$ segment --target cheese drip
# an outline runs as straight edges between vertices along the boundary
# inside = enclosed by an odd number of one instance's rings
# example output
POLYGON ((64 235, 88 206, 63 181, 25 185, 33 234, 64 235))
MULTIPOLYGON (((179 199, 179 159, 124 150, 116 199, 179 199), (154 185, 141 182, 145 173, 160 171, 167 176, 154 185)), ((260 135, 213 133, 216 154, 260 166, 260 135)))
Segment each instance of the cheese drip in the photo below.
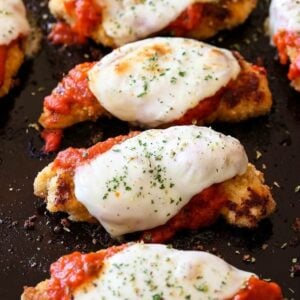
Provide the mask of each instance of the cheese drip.
POLYGON ((154 228, 165 223, 179 212, 179 210, 187 204, 193 196, 216 183, 220 183, 246 171, 248 161, 243 147, 236 139, 214 131, 210 128, 193 126, 178 126, 163 130, 148 130, 114 147, 90 161, 76 168, 74 178, 75 196, 104 227, 110 235, 116 237, 127 233, 154 228))
POLYGON ((26 18, 26 12, 24 4, 21 0, 0 0, 0 45, 9 45, 12 41, 16 39, 20 36, 25 36, 29 34, 30 30, 29 24, 26 18))
POLYGON ((175 300, 198 299, 204 300, 215 299, 229 299, 239 292, 253 274, 239 270, 228 264, 223 260, 211 254, 198 251, 182 251, 171 249, 164 245, 152 244, 147 245, 141 244, 135 244, 107 259, 104 263, 103 268, 97 277, 89 284, 75 290, 74 300, 113 300, 128 299, 132 300, 145 299, 170 299, 175 300))
POLYGON ((110 53, 91 69, 89 73, 89 87, 102 106, 109 112, 119 119, 149 127, 156 127, 162 124, 169 123, 180 118, 190 109, 196 106, 203 100, 216 94, 221 88, 226 86, 232 80, 236 79, 240 71, 239 63, 230 51, 211 46, 207 44, 193 40, 180 38, 152 38, 127 45, 110 53))

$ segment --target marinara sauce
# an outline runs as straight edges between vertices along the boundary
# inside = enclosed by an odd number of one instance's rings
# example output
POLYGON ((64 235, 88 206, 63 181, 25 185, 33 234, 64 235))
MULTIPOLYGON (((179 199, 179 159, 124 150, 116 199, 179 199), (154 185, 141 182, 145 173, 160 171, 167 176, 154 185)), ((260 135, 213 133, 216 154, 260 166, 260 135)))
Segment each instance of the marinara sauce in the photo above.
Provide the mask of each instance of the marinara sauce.
POLYGON ((157 243, 165 242, 174 236, 177 231, 183 229, 196 229, 202 227, 207 226, 211 224, 219 217, 221 209, 223 208, 227 201, 227 200, 222 194, 219 189, 219 185, 215 184, 196 195, 172 218, 165 224, 150 230, 145 231, 142 236, 142 240, 146 242, 157 243))
MULTIPOLYGON (((88 86, 88 72, 96 63, 87 62, 78 65, 69 72, 58 85, 53 91, 51 95, 47 96, 44 101, 44 108, 50 111, 58 114, 62 114, 66 115, 70 113, 73 107, 77 104, 81 106, 93 106, 97 101, 95 97, 90 90, 88 86)), ((52 122, 48 120, 49 123, 52 122)))
POLYGON ((50 270, 51 274, 51 278, 48 283, 46 292, 49 299, 54 300, 70 300, 72 294, 77 287, 84 283, 86 283, 94 278, 99 272, 103 264, 104 260, 117 253, 127 247, 127 245, 123 245, 121 246, 113 247, 95 253, 83 254, 76 252, 62 257, 57 261, 51 265, 50 270))
POLYGON ((171 30, 174 34, 178 36, 183 35, 188 31, 190 31, 194 29, 201 21, 203 10, 204 4, 200 3, 195 3, 191 5, 190 5, 179 17, 168 26, 167 30, 171 30))
POLYGON ((291 47, 296 49, 296 57, 290 65, 288 74, 288 78, 291 80, 295 80, 295 79, 300 77, 300 37, 299 33, 282 30, 275 35, 273 39, 276 46, 278 50, 281 64, 287 64, 289 59, 288 52, 288 48, 291 47))
POLYGON ((96 144, 88 149, 83 149, 69 148, 63 151, 59 152, 54 162, 54 167, 56 168, 69 169, 73 169, 82 163, 86 162, 103 153, 111 149, 115 145, 119 144, 130 138, 135 136, 140 133, 135 131, 127 135, 122 135, 112 138, 107 139, 106 141, 100 142, 96 144))
POLYGON ((89 37, 95 29, 101 22, 101 7, 97 4, 95 0, 65 0, 64 4, 66 12, 70 18, 74 19, 74 22, 71 26, 65 23, 60 22, 55 25, 49 35, 49 39, 55 44, 81 44, 86 42, 87 37, 89 37))
POLYGON ((46 153, 52 152, 57 150, 58 149, 60 144, 63 137, 63 130, 59 129, 44 129, 41 134, 42 139, 45 141, 45 144, 43 148, 43 151, 46 153))
POLYGON ((259 279, 253 276, 248 280, 248 281, 245 288, 243 289, 239 292, 231 299, 229 300, 283 300, 283 296, 281 290, 281 289, 276 283, 270 282, 270 283, 259 279))

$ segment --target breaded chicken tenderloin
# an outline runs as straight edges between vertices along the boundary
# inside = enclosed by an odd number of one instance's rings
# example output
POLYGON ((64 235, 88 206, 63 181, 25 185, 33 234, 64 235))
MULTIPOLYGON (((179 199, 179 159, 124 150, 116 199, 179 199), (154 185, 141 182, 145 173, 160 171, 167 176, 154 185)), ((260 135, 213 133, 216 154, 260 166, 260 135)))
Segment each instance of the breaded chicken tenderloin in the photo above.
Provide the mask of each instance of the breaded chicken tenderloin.
POLYGON ((264 183, 263 174, 255 169, 253 165, 248 163, 246 154, 241 144, 235 139, 205 127, 189 126, 175 126, 168 129, 155 129, 109 139, 88 149, 78 149, 70 148, 58 154, 57 158, 40 172, 34 181, 34 194, 45 199, 49 212, 67 212, 72 221, 100 222, 112 237, 117 237, 131 232, 142 231, 144 241, 160 242, 168 240, 179 230, 185 228, 195 229, 212 224, 219 216, 223 216, 230 224, 241 227, 253 228, 264 218, 271 214, 276 206, 269 189, 264 183))
POLYGON ((265 114, 271 109, 272 100, 264 68, 253 65, 247 62, 238 54, 200 42, 194 40, 178 38, 153 38, 146 40, 132 43, 115 50, 97 63, 85 63, 77 66, 67 74, 50 95, 44 99, 44 110, 38 122, 47 130, 42 134, 47 142, 45 150, 50 151, 56 150, 61 136, 62 129, 82 121, 95 120, 104 115, 109 115, 142 127, 165 127, 175 124, 207 124, 216 121, 236 122, 265 114))

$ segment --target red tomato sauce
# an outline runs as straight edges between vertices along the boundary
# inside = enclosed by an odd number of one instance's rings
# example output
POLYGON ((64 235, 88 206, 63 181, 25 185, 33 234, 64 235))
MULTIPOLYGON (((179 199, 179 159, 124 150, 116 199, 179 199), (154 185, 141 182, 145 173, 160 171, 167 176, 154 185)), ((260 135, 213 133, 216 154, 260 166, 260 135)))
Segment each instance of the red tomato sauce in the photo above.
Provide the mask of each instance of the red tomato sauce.
POLYGON ((139 132, 132 132, 127 135, 121 135, 116 137, 110 138, 105 141, 98 143, 88 149, 83 149, 69 148, 59 153, 54 161, 54 167, 66 169, 70 169, 74 168, 82 163, 92 159, 97 156, 111 149, 114 145, 119 144, 130 138, 131 138, 139 134, 139 132))
POLYGON ((7 55, 8 47, 7 45, 0 45, 0 89, 4 83, 5 75, 5 67, 7 55))
POLYGON ((194 29, 201 21, 203 9, 204 4, 200 3, 196 3, 191 5, 179 16, 179 17, 168 26, 167 31, 171 31, 177 36, 183 35, 186 31, 189 31, 194 29))
POLYGON ((259 279, 253 276, 249 280, 245 288, 241 290, 238 294, 234 296, 231 300, 280 300, 284 299, 282 294, 281 289, 276 283, 270 282, 270 283, 259 279))
POLYGON ((62 22, 58 22, 53 26, 49 35, 48 36, 49 40, 55 45, 75 45, 82 44, 86 43, 87 38, 78 34, 72 29, 70 25, 67 24, 62 22))
POLYGON ((142 236, 142 240, 146 242, 154 243, 158 243, 165 242, 174 236, 177 231, 183 229, 196 229, 202 227, 207 226, 213 223, 218 217, 222 208, 226 204, 227 200, 220 192, 217 184, 203 190, 201 193, 200 193, 192 198, 187 205, 182 208, 178 213, 165 224, 156 228, 145 231, 142 236))
POLYGON ((101 270, 104 260, 117 253, 127 247, 127 245, 122 245, 109 248, 95 253, 83 254, 76 252, 62 257, 57 261, 51 265, 50 270, 51 274, 51 278, 48 282, 46 292, 49 300, 70 300, 75 289, 84 283, 86 283, 93 279, 101 270))
POLYGON ((64 3, 65 8, 68 15, 75 20, 74 24, 70 25, 63 23, 59 23, 55 25, 49 35, 49 39, 55 44, 81 44, 86 42, 87 36, 88 38, 99 24, 100 24, 102 16, 101 15, 101 7, 97 4, 95 0, 65 0, 64 3))
POLYGON ((291 80, 295 80, 295 79, 300 77, 300 36, 298 33, 294 32, 284 31, 280 31, 275 35, 273 39, 276 46, 278 50, 281 64, 287 64, 289 60, 288 52, 288 48, 291 47, 295 48, 297 53, 296 56, 295 60, 291 63, 289 69, 288 78, 291 80))
POLYGON ((179 119, 173 122, 176 125, 185 125, 192 124, 195 122, 200 121, 204 119, 214 113, 217 109, 220 103, 221 99, 221 97, 225 89, 223 88, 213 96, 205 99, 199 102, 194 108, 190 109, 179 119))
POLYGON ((44 129, 42 133, 41 132, 41 137, 44 139, 45 143, 44 148, 43 146, 43 151, 46 153, 52 152, 57 150, 58 149, 62 139, 63 135, 63 131, 60 129, 44 129))
POLYGON ((88 71, 96 64, 94 63, 86 62, 78 65, 69 72, 58 85, 53 91, 51 95, 47 96, 44 101, 44 108, 45 108, 52 112, 66 115, 70 113, 74 105, 78 104, 81 108, 84 106, 92 106, 97 100, 90 90, 88 86, 88 71))

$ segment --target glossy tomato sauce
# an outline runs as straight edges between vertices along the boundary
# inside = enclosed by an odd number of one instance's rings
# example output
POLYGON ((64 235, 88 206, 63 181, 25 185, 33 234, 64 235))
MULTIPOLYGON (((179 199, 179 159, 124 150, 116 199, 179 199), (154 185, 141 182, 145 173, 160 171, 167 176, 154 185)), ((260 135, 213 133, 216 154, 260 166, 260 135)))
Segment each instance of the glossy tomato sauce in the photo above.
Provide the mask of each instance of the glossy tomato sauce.
POLYGON ((43 148, 43 151, 46 153, 52 152, 57 150, 58 149, 60 144, 63 137, 63 131, 60 129, 44 129, 41 134, 42 139, 45 141, 45 144, 43 148))
MULTIPOLYGON (((59 127, 59 115, 65 115, 74 114, 76 117, 76 112, 73 110, 81 110, 88 107, 95 107, 99 105, 97 100, 88 87, 88 71, 92 68, 95 63, 91 63, 87 63, 79 64, 67 74, 49 96, 45 97, 44 102, 44 113, 47 112, 46 117, 43 117, 42 124, 46 127, 51 128, 53 124, 59 127)), ((47 153, 58 150, 63 134, 62 129, 45 129, 40 136, 45 140, 45 144, 43 151, 47 153)))
POLYGON ((5 67, 7 55, 8 47, 7 45, 0 45, 0 88, 1 88, 4 82, 5 76, 5 67))
POLYGON ((243 289, 236 295, 231 299, 229 300, 283 300, 283 296, 281 290, 281 289, 276 283, 270 282, 270 283, 259 279, 253 276, 252 276, 247 283, 246 287, 243 289))
POLYGON ((127 245, 120 246, 113 247, 95 253, 83 254, 76 252, 62 257, 50 266, 51 277, 47 285, 46 293, 48 298, 52 300, 70 300, 72 294, 77 287, 84 283, 87 283, 95 277, 99 272, 103 264, 104 260, 127 247, 127 245))
POLYGON ((90 90, 88 86, 88 72, 96 63, 87 62, 78 65, 69 72, 58 85, 53 91, 51 95, 47 96, 44 101, 44 108, 52 112, 59 114, 64 114, 66 115, 70 113, 73 107, 78 104, 82 110, 82 106, 92 106, 96 103, 98 103, 97 100, 90 90))
POLYGON ((196 229, 202 227, 207 226, 211 224, 219 217, 221 209, 225 206, 227 199, 220 193, 218 184, 216 184, 208 188, 207 188, 197 195, 196 195, 190 200, 188 204, 183 207, 178 213, 165 224, 150 230, 144 231, 142 236, 142 240, 146 242, 157 243, 166 242, 174 236, 176 232, 182 229, 196 229))
POLYGON ((295 80, 295 79, 300 77, 300 37, 299 33, 286 31, 285 32, 284 30, 279 32, 274 36, 273 40, 278 50, 281 64, 287 64, 289 60, 288 49, 290 47, 295 48, 296 53, 296 57, 290 65, 288 74, 288 78, 291 80, 295 80))
POLYGON ((221 90, 217 92, 214 96, 207 98, 201 101, 193 108, 186 111, 184 115, 179 119, 174 121, 173 124, 176 125, 186 125, 196 123, 199 121, 203 120, 211 115, 217 110, 221 100, 222 94, 224 93, 225 89, 226 88, 222 88, 221 90))
POLYGON ((119 144, 130 138, 131 138, 139 134, 139 132, 132 132, 127 135, 121 135, 116 137, 110 138, 105 141, 98 143, 88 149, 83 149, 69 148, 59 153, 54 161, 54 168, 73 169, 77 166, 84 162, 86 162, 103 153, 111 149, 114 145, 119 144))
MULTIPOLYGON (((47 299, 56 300, 70 300, 74 291, 82 284, 86 284, 98 275, 103 265, 104 260, 125 249, 129 245, 124 245, 109 248, 95 253, 83 254, 76 252, 62 257, 50 266, 51 277, 47 284, 46 292, 47 299)), ((283 298, 280 287, 274 283, 269 283, 252 276, 247 282, 245 287, 240 290, 237 294, 230 299, 226 300, 282 300, 283 298)))
POLYGON ((60 22, 55 25, 49 35, 49 39, 55 44, 81 44, 86 42, 87 37, 89 37, 95 29, 101 22, 101 8, 95 0, 65 0, 64 4, 66 12, 70 18, 74 19, 74 22, 71 26, 65 23, 60 22))
POLYGON ((179 17, 168 26, 167 31, 170 31, 176 35, 179 36, 183 35, 186 32, 194 29, 201 21, 203 10, 204 4, 200 3, 196 3, 191 5, 179 16, 179 17))

